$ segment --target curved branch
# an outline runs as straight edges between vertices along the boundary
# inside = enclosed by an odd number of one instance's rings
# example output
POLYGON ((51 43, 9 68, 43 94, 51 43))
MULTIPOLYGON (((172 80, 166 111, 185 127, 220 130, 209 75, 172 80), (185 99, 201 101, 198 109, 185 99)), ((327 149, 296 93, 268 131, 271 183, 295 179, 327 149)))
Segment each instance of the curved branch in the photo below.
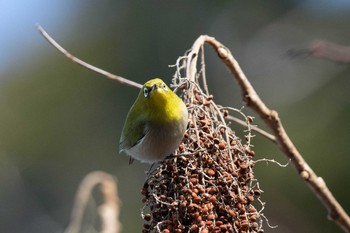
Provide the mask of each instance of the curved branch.
POLYGON ((69 59, 75 63, 76 63, 86 68, 102 75, 119 82, 119 83, 124 84, 140 89, 142 85, 136 82, 127 79, 120 76, 115 75, 111 73, 99 68, 85 62, 74 56, 57 43, 38 23, 36 26, 37 29, 46 40, 60 52, 66 56, 69 59))
POLYGON ((350 232, 350 218, 331 192, 322 178, 322 177, 317 176, 299 152, 287 134, 276 111, 269 109, 260 98, 236 61, 228 49, 214 38, 205 35, 200 37, 194 42, 189 59, 191 67, 187 68, 189 77, 192 77, 196 70, 195 66, 196 56, 199 52, 199 50, 203 44, 209 44, 215 49, 221 59, 227 66, 238 82, 242 92, 244 101, 250 107, 261 117, 274 134, 277 144, 283 153, 290 159, 297 170, 301 178, 307 183, 310 188, 328 210, 328 217, 335 222, 346 232, 350 232))

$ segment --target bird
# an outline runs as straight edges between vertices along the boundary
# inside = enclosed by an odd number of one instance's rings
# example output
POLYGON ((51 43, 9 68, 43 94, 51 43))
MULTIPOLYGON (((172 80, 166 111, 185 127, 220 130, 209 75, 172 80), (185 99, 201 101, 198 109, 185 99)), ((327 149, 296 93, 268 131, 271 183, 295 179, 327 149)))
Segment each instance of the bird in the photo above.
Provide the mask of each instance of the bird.
POLYGON ((141 89, 134 103, 128 112, 121 135, 119 145, 119 153, 123 152, 130 156, 129 164, 135 159, 145 163, 153 163, 162 161, 176 150, 180 144, 182 140, 188 124, 188 111, 184 102, 159 78, 155 78, 146 82, 141 89))

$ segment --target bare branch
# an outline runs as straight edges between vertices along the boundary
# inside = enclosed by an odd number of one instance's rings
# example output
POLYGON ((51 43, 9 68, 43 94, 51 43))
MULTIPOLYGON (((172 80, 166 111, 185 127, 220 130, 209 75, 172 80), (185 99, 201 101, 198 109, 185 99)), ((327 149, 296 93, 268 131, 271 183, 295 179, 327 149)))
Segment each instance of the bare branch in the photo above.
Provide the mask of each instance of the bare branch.
POLYGON ((212 46, 216 51, 221 59, 226 65, 234 76, 240 85, 244 100, 248 106, 252 108, 264 121, 272 131, 276 138, 277 144, 283 153, 290 159, 297 170, 301 178, 307 183, 310 188, 328 210, 329 219, 334 221, 346 232, 350 232, 350 218, 331 192, 322 178, 317 176, 296 148, 287 134, 276 111, 269 109, 260 98, 244 74, 239 65, 228 49, 214 38, 209 36, 201 35, 194 43, 188 58, 191 66, 187 69, 187 73, 190 78, 193 78, 193 74, 195 74, 196 55, 197 55, 202 45, 206 43, 212 46))
POLYGON ((75 63, 76 63, 88 69, 114 80, 119 82, 119 83, 128 85, 132 87, 135 87, 139 89, 143 86, 142 85, 133 81, 127 79, 120 76, 115 75, 104 70, 87 63, 74 56, 57 43, 38 23, 36 26, 37 29, 46 40, 59 51, 63 54, 69 59, 75 63))
MULTIPOLYGON (((251 129, 256 132, 265 137, 271 141, 275 143, 277 143, 276 138, 275 136, 255 126, 250 125, 251 129)), ((229 115, 229 116, 225 117, 229 120, 231 120, 245 127, 247 127, 247 126, 246 122, 240 119, 229 115)))
POLYGON ((84 212, 93 189, 96 185, 101 184, 101 191, 104 198, 104 202, 99 208, 99 213, 101 218, 101 222, 102 228, 101 233, 119 233, 121 229, 121 225, 119 221, 120 203, 118 195, 116 182, 113 176, 101 171, 96 171, 88 174, 81 183, 77 192, 74 206, 71 215, 71 219, 69 224, 64 233, 76 233, 80 232, 81 225, 84 212))

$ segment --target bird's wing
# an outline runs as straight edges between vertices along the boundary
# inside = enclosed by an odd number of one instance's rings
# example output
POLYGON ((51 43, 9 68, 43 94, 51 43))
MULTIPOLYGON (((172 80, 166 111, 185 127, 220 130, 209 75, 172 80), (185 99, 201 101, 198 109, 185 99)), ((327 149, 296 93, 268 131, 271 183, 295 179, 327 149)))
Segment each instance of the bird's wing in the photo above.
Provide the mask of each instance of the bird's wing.
POLYGON ((120 151, 127 150, 138 144, 143 139, 146 134, 145 125, 146 127, 145 122, 140 120, 141 121, 137 121, 132 124, 125 124, 129 126, 125 128, 124 127, 120 141, 119 146, 120 151))

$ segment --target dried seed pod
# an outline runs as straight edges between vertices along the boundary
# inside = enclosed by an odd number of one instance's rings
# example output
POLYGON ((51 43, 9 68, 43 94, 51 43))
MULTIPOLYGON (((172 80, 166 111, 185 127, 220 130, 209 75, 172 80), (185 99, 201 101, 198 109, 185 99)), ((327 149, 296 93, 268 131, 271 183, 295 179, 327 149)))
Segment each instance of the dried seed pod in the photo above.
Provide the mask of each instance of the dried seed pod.
MULTIPOLYGON (((261 229, 262 220, 254 204, 254 200, 260 197, 261 191, 254 176, 252 159, 255 153, 248 145, 243 145, 241 141, 228 126, 226 122, 221 122, 223 116, 228 116, 228 111, 215 105, 211 97, 204 96, 202 91, 195 86, 192 93, 187 93, 184 88, 184 98, 189 110, 190 117, 188 127, 182 142, 179 146, 175 156, 170 156, 151 171, 141 191, 146 208, 150 213, 143 214, 145 223, 143 227, 143 232, 151 233, 156 232, 174 232, 178 233, 185 232, 249 232, 253 233, 261 229)), ((248 131, 247 140, 251 141, 251 137, 248 131)))
POLYGON ((254 119, 252 116, 247 116, 247 119, 249 123, 253 123, 254 119))
POLYGON ((254 222, 257 221, 257 215, 254 214, 250 216, 250 220, 254 222))
POLYGON ((209 101, 213 99, 213 95, 209 95, 207 98, 208 102, 209 101))
POLYGON ((208 169, 207 171, 207 175, 211 176, 215 176, 215 171, 212 169, 208 169))
POLYGON ((147 215, 144 215, 143 219, 144 217, 144 220, 149 221, 151 220, 151 215, 149 214, 145 214, 147 215))
POLYGON ((226 144, 224 142, 220 142, 218 145, 220 150, 222 150, 226 148, 226 144))
POLYGON ((190 231, 195 232, 197 232, 199 228, 198 225, 194 224, 190 227, 190 231))

